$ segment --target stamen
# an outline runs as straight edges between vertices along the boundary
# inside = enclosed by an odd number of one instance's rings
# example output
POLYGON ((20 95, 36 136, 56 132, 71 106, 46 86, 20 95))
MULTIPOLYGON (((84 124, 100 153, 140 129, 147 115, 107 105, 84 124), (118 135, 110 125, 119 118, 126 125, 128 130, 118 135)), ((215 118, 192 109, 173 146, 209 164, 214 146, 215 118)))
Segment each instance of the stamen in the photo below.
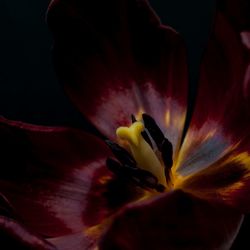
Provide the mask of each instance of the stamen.
POLYGON ((153 147, 153 146, 149 136, 145 130, 141 132, 141 134, 145 141, 149 144, 152 149, 153 147))
POLYGON ((165 166, 167 170, 170 170, 173 164, 173 160, 172 157, 173 153, 173 149, 172 145, 169 140, 165 138, 162 144, 161 150, 162 156, 163 161, 165 166))
POLYGON ((130 167, 134 167, 136 166, 136 162, 134 158, 123 148, 116 143, 113 142, 109 140, 107 140, 105 141, 112 151, 115 156, 122 164, 132 166, 130 167))
POLYGON ((161 152, 162 159, 165 166, 165 175, 168 182, 170 179, 171 168, 173 164, 173 158, 172 160, 173 154, 173 148, 171 142, 166 138, 165 137, 161 130, 152 117, 146 114, 144 114, 142 115, 145 126, 149 132, 151 136, 155 142, 159 151, 161 152))
POLYGON ((165 176, 164 169, 159 160, 150 146, 143 138, 141 134, 141 133, 144 129, 144 127, 143 123, 139 122, 135 122, 129 127, 122 127, 118 128, 116 132, 117 136, 121 139, 127 140, 129 142, 129 146, 135 160, 140 168, 152 173, 158 180, 161 185, 166 186, 166 181, 165 176))
POLYGON ((132 168, 126 165, 122 165, 118 162, 110 158, 108 158, 106 162, 107 168, 119 177, 123 179, 125 179, 129 181, 133 181, 133 183, 143 188, 147 188, 154 189, 159 192, 163 192, 165 189, 164 185, 159 184, 157 178, 151 173, 145 170, 144 170, 137 168, 132 168))
POLYGON ((165 138, 164 135, 159 127, 156 123, 154 119, 150 116, 146 114, 144 114, 142 115, 144 124, 146 128, 149 132, 151 136, 155 142, 159 150, 160 150, 163 142, 165 138))
POLYGON ((132 113, 131 115, 131 119, 132 123, 136 122, 137 121, 134 115, 132 113))

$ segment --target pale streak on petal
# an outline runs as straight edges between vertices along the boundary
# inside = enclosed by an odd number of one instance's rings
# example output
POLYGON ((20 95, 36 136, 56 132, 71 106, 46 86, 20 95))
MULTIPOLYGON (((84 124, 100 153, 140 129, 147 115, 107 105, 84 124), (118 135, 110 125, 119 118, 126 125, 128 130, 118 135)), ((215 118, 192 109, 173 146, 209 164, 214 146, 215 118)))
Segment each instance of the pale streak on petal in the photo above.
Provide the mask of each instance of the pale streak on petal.
POLYGON ((244 79, 243 88, 244 97, 247 99, 249 98, 250 94, 250 63, 246 69, 245 75, 244 79))
MULTIPOLYGON (((84 228, 83 220, 81 220, 83 212, 87 204, 85 203, 87 202, 86 197, 90 189, 92 183, 93 175, 95 171, 104 165, 105 159, 101 159, 103 160, 89 164, 87 168, 83 165, 84 171, 80 169, 75 169, 72 174, 68 177, 70 181, 67 183, 63 182, 61 186, 58 187, 58 191, 56 193, 61 194, 58 197, 52 196, 50 200, 48 196, 48 199, 44 205, 51 214, 52 212, 57 219, 64 218, 64 220, 67 225, 68 226, 72 224, 72 216, 75 217, 74 221, 79 223, 78 228, 84 228)), ((69 228, 73 230, 75 228, 69 228)))
POLYGON ((65 235, 60 237, 52 238, 48 239, 49 243, 50 242, 56 246, 58 250, 81 250, 85 249, 94 250, 96 245, 93 241, 81 232, 78 233, 69 235, 65 235))
MULTIPOLYGON (((237 227, 236 225, 234 232, 233 230, 230 236, 229 234, 227 238, 229 239, 226 242, 225 240, 225 244, 221 246, 221 250, 227 250, 231 248, 240 230, 242 224, 244 220, 244 215, 241 215, 241 217, 239 221, 237 227)), ((225 229, 226 231, 226 228, 225 229)))
POLYGON ((186 176, 179 176, 175 179, 174 188, 177 189, 181 189, 192 194, 197 197, 211 201, 211 202, 219 200, 228 205, 238 209, 240 211, 244 212, 249 211, 249 207, 244 207, 243 208, 244 204, 249 204, 248 199, 245 195, 247 190, 249 189, 250 167, 250 156, 248 152, 243 152, 239 153, 236 145, 233 149, 216 162, 205 169, 204 169, 199 172, 186 176))
POLYGON ((174 161, 175 161, 178 155, 179 151, 180 142, 184 125, 186 114, 186 113, 178 104, 173 101, 168 102, 172 104, 170 106, 169 104, 165 115, 165 122, 166 126, 165 131, 165 137, 169 139, 173 146, 174 152, 174 161))
POLYGON ((135 97, 131 91, 127 89, 120 88, 116 89, 107 89, 100 100, 99 99, 100 104, 98 105, 98 109, 96 113, 91 116, 91 120, 94 120, 99 127, 101 131, 105 133, 108 138, 114 140, 116 137, 115 132, 118 127, 123 126, 129 125, 130 121, 130 115, 135 112, 139 110, 139 106, 136 102, 135 97), (110 117, 114 117, 113 121, 109 121, 110 117))
POLYGON ((177 151, 182 133, 184 125, 186 113, 186 109, 174 99, 166 93, 160 93, 156 89, 154 83, 148 82, 139 85, 135 82, 131 82, 130 85, 128 84, 126 89, 119 87, 120 88, 107 89, 99 101, 98 109, 96 113, 91 116, 91 119, 98 123, 98 126, 110 139, 115 140, 115 132, 118 127, 130 125, 130 117, 133 113, 139 121, 142 113, 147 113, 153 117, 165 135, 173 145, 174 152, 177 151), (109 121, 110 117, 115 117, 112 122, 109 121), (167 121, 166 120, 166 114, 169 114, 167 121))
POLYGON ((232 145, 229 137, 223 136, 223 130, 221 126, 217 123, 212 121, 208 121, 200 128, 191 127, 188 132, 179 153, 178 158, 174 166, 173 171, 179 175, 186 176, 200 171, 206 168, 218 160, 231 150, 234 145, 232 145))
POLYGON ((241 39, 242 42, 247 49, 250 49, 250 32, 248 31, 244 31, 240 33, 241 39))
POLYGON ((186 115, 186 108, 181 106, 178 102, 166 93, 160 93, 156 91, 152 83, 148 82, 145 87, 145 97, 148 98, 153 105, 150 105, 150 109, 148 112, 154 119, 157 123, 167 139, 172 143, 174 155, 177 155, 178 148, 182 134, 183 129, 186 115))

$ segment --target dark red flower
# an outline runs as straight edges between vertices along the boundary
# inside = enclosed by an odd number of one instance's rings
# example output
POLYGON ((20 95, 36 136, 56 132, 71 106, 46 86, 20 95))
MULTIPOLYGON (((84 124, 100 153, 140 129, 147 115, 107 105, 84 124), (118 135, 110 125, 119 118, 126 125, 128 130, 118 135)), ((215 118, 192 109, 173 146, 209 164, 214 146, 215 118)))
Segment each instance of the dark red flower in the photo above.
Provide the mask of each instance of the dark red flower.
MULTIPOLYGON (((187 109, 187 96, 188 86, 185 50, 181 37, 170 28, 162 25, 146 0, 117 0, 103 1, 55 0, 49 5, 48 22, 54 36, 54 59, 57 73, 68 94, 77 107, 104 135, 100 138, 72 128, 34 126, 1 118, 0 123, 1 170, 0 223, 1 234, 9 249, 58 249, 63 250, 98 249, 107 250, 162 249, 229 249, 237 235, 245 214, 250 211, 250 201, 248 195, 250 187, 250 138, 249 129, 250 119, 249 106, 250 102, 249 73, 249 23, 242 6, 246 1, 219 1, 214 29, 201 65, 200 81, 194 113, 186 135, 183 140, 183 134, 187 109), (144 154, 130 147, 130 155, 123 143, 117 144, 115 132, 119 126, 129 126, 131 113, 141 126, 145 126, 154 145, 144 154), (167 182, 160 181, 162 175, 155 171, 156 164, 151 168, 152 157, 156 157, 157 164, 165 167, 167 182), (120 162, 116 161, 107 143, 120 162)), ((141 131, 134 132, 129 134, 141 136, 141 131)))

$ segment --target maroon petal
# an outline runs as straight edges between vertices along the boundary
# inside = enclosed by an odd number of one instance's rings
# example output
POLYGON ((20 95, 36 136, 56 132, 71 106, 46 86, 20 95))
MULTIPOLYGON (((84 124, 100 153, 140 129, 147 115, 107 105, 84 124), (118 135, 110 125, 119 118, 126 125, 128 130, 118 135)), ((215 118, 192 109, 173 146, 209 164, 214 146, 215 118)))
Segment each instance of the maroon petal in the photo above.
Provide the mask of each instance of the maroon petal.
POLYGON ((0 211, 21 221, 29 228, 46 237, 55 237, 78 232, 88 231, 95 226, 105 228, 105 221, 127 203, 139 198, 144 194, 142 190, 125 181, 114 177, 107 169, 105 165, 106 159, 111 153, 103 142, 78 130, 67 128, 57 128, 37 126, 11 121, 1 118, 0 127, 0 148, 2 153, 1 160, 0 187, 2 194, 0 202, 0 211))
POLYGON ((130 115, 146 112, 152 115, 160 124, 162 128, 167 127, 173 143, 176 144, 176 134, 180 136, 185 116, 187 75, 185 53, 182 40, 173 30, 167 27, 163 27, 145 0, 138 1, 132 0, 90 1, 70 0, 62 1, 58 0, 52 2, 48 14, 48 23, 54 35, 54 55, 57 72, 67 92, 80 110, 103 132, 110 138, 114 137, 116 128, 129 123, 130 115))
POLYGON ((220 201, 238 210, 243 213, 249 213, 250 209, 250 199, 248 194, 250 189, 250 158, 247 153, 243 153, 239 154, 237 150, 233 150, 229 152, 216 162, 208 167, 196 173, 189 175, 184 178, 177 179, 175 183, 177 189, 179 188, 196 196, 207 200, 210 202, 216 202, 220 201))
POLYGON ((229 249, 233 242, 237 234, 243 218, 240 214, 221 204, 211 204, 205 201, 193 197, 179 190, 162 196, 151 201, 128 207, 122 212, 117 217, 101 241, 99 246, 101 250, 108 249, 130 250, 135 249, 140 250, 155 249, 159 250, 172 249, 229 249))
MULTIPOLYGON (((77 130, 66 128, 52 128, 30 125, 17 122, 11 122, 1 118, 0 127, 1 172, 0 173, 0 188, 2 193, 8 200, 14 210, 15 216, 29 228, 40 234, 47 236, 60 236, 69 233, 81 231, 84 229, 83 215, 91 202, 90 198, 93 182, 99 183, 97 179, 92 178, 98 174, 100 178, 106 175, 110 175, 104 166, 106 158, 109 153, 105 145, 95 138, 77 130)), ((101 202, 96 202, 96 211, 88 211, 89 214, 104 209, 101 202)), ((101 193, 95 193, 95 196, 100 198, 101 193)))
POLYGON ((250 61, 248 55, 247 49, 238 30, 233 26, 226 13, 218 11, 215 21, 215 26, 205 53, 201 67, 200 81, 195 109, 190 127, 181 151, 177 168, 183 175, 201 170, 214 163, 226 154, 233 148, 237 147, 239 153, 249 152, 250 148, 249 140, 250 130, 250 113, 249 109, 250 101, 250 90, 249 86, 248 69, 250 61))
POLYGON ((227 17, 238 31, 246 30, 250 30, 250 14, 249 16, 250 10, 250 2, 247 0, 218 0, 218 5, 220 9, 227 17))
POLYGON ((57 250, 87 250, 94 249, 94 242, 93 242, 81 232, 80 233, 68 235, 60 237, 54 238, 49 239, 48 241, 55 245, 57 250))
POLYGON ((200 83, 196 106, 191 124, 182 148, 180 152, 178 161, 176 165, 176 170, 183 178, 181 178, 178 187, 183 188, 201 197, 213 200, 221 200, 245 213, 250 211, 250 201, 247 194, 250 189, 250 119, 250 112, 249 108, 250 104, 249 71, 250 60, 248 42, 248 34, 237 29, 233 20, 229 15, 226 8, 220 8, 224 11, 218 11, 215 21, 215 26, 208 45, 201 67, 201 72, 200 83))
POLYGON ((0 235, 1 249, 4 245, 4 249, 9 249, 30 250, 56 250, 57 248, 53 245, 47 241, 36 235, 28 231, 27 230, 24 226, 13 220, 6 217, 0 216, 0 235))

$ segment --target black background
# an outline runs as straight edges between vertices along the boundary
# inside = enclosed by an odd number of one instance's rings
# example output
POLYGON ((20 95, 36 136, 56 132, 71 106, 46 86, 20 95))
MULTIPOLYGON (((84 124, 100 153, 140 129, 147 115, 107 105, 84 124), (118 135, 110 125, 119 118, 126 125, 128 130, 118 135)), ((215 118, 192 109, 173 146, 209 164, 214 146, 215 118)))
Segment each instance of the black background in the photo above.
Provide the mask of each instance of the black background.
MULTIPOLYGON (((62 125, 71 123, 79 123, 83 122, 80 114, 76 111, 67 98, 57 81, 53 68, 51 57, 51 52, 52 38, 45 21, 45 15, 49 0, 0 0, 0 114, 10 119, 19 120, 36 124, 55 125, 62 125)), ((191 97, 195 91, 195 87, 199 74, 199 66, 200 60, 208 39, 211 28, 216 5, 214 0, 200 1, 202 0, 150 0, 151 3, 163 22, 173 27, 182 34, 186 42, 188 51, 189 75, 192 86, 191 97)), ((249 223, 245 223, 242 232, 242 237, 239 238, 235 249, 241 249, 246 241, 243 236, 247 235, 249 223)))

